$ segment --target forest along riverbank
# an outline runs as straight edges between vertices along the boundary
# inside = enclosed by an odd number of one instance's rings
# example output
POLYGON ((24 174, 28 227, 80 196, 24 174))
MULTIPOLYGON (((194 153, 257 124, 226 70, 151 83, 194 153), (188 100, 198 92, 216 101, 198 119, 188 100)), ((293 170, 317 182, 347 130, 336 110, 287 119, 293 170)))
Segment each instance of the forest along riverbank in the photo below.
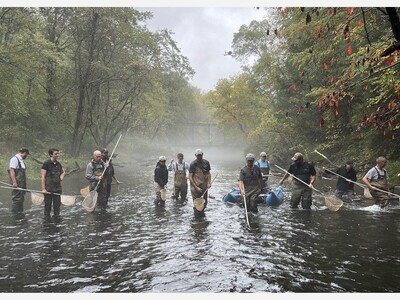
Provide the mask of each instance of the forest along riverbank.
MULTIPOLYGON (((60 222, 46 222, 43 218, 43 206, 34 206, 27 200, 25 219, 15 221, 9 214, 9 192, 0 191, 0 239, 4 241, 0 246, 0 292, 190 292, 194 293, 213 292, 399 292, 400 272, 400 261, 398 257, 400 227, 397 221, 400 216, 399 205, 391 205, 384 209, 377 209, 365 202, 345 203, 339 211, 331 212, 324 205, 323 196, 314 195, 315 206, 309 211, 289 208, 290 186, 285 184, 285 200, 281 206, 273 208, 260 204, 258 215, 249 214, 251 228, 247 226, 243 208, 223 203, 222 197, 235 186, 243 161, 211 162, 212 172, 219 174, 209 192, 215 199, 210 199, 204 219, 194 219, 190 198, 186 205, 167 200, 165 208, 154 207, 153 170, 155 165, 130 165, 116 170, 123 184, 113 186, 109 209, 105 212, 86 213, 78 203, 74 206, 62 206, 60 222)), ((79 191, 83 183, 81 178, 70 178, 65 183, 65 194, 79 191)), ((271 177, 271 187, 275 186, 280 178, 271 177)), ((172 190, 172 180, 167 189, 172 190)), ((325 190, 321 184, 318 189, 325 190)))

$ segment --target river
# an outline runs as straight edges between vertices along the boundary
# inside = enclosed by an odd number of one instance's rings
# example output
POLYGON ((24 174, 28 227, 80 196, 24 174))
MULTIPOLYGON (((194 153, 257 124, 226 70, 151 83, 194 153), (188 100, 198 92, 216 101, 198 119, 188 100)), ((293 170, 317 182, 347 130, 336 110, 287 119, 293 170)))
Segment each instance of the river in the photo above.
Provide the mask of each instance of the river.
MULTIPOLYGON (((285 200, 281 206, 273 208, 260 204, 258 215, 249 215, 251 228, 247 228, 244 210, 238 206, 223 203, 222 197, 234 187, 244 161, 216 161, 210 160, 213 175, 219 174, 208 193, 215 199, 209 199, 205 218, 195 219, 190 196, 187 205, 168 199, 165 208, 154 207, 153 176, 155 162, 116 167, 116 174, 122 184, 113 186, 108 211, 89 213, 82 209, 80 197, 74 206, 61 206, 61 221, 47 221, 43 219, 43 205, 32 205, 28 192, 25 202, 25 217, 17 220, 10 215, 10 190, 0 189, 0 291, 10 293, 35 292, 84 293, 106 292, 135 293, 241 293, 273 293, 300 292, 323 293, 362 292, 400 292, 400 211, 398 202, 383 209, 377 208, 369 201, 346 202, 338 212, 331 212, 324 204, 324 196, 314 193, 314 204, 309 211, 289 208, 290 184, 284 184, 285 200)), ((63 187, 64 194, 75 195, 86 184, 83 172, 66 178, 63 187)), ((276 186, 280 177, 271 177, 271 186, 276 186)), ((324 189, 330 183, 320 180, 319 189, 324 189)), ((29 188, 38 190, 39 183, 28 183, 29 188)), ((172 174, 167 188, 172 190, 172 174)))

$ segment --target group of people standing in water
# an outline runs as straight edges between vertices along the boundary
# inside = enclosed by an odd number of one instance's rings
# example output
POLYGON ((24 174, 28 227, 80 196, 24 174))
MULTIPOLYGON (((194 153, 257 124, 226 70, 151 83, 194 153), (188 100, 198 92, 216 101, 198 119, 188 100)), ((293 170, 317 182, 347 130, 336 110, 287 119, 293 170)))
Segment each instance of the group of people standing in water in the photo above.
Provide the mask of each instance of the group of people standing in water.
POLYGON ((168 172, 170 171, 174 172, 174 188, 172 198, 183 202, 187 202, 187 194, 190 186, 190 190, 193 201, 193 207, 195 215, 200 217, 205 215, 203 214, 208 202, 208 190, 211 186, 211 167, 209 161, 203 158, 203 152, 201 149, 197 149, 194 154, 196 158, 189 164, 183 160, 184 158, 182 153, 177 153, 177 161, 171 160, 168 166, 166 164, 166 156, 160 156, 154 171, 154 182, 156 197, 154 201, 155 204, 161 206, 165 206, 165 200, 161 194, 168 182, 168 172))
MULTIPOLYGON (((204 216, 204 211, 208 202, 208 191, 212 184, 210 162, 202 157, 204 153, 200 148, 194 152, 195 158, 190 164, 184 161, 184 156, 181 152, 177 154, 177 162, 173 158, 167 166, 166 157, 160 155, 154 171, 154 183, 156 196, 154 203, 159 206, 165 206, 165 200, 162 196, 162 192, 167 184, 169 171, 174 173, 172 198, 186 203, 189 189, 193 200, 193 208, 196 216, 204 216)), ((247 164, 240 169, 238 184, 242 203, 245 204, 248 212, 258 213, 257 207, 259 195, 270 191, 267 177, 272 176, 270 171, 271 167, 265 152, 261 152, 258 161, 252 153, 248 153, 245 158, 247 164)), ((293 176, 290 208, 296 208, 301 204, 302 209, 310 209, 312 204, 312 192, 316 178, 316 171, 313 165, 305 160, 302 153, 296 152, 292 158, 292 162, 279 181, 280 186, 289 176, 293 176)), ((59 217, 60 209, 62 188, 61 183, 65 175, 65 171, 58 159, 60 152, 56 147, 48 150, 49 159, 44 162, 41 168, 41 191, 44 196, 44 217, 49 217, 52 210, 54 217, 59 217)), ((85 177, 90 182, 90 190, 96 189, 98 205, 103 211, 107 208, 110 195, 112 182, 120 183, 116 177, 113 165, 108 150, 104 148, 93 152, 92 160, 87 164, 85 177)), ((29 154, 29 149, 22 147, 10 160, 9 164, 10 188, 13 188, 11 195, 12 199, 11 211, 15 214, 23 213, 24 196, 27 190, 25 160, 29 154)), ((389 176, 386 167, 387 159, 380 155, 376 160, 376 165, 368 170, 361 180, 370 192, 376 204, 383 208, 389 205, 390 195, 396 195, 389 192, 389 176)), ((340 198, 347 197, 351 199, 355 195, 354 188, 356 181, 356 172, 353 167, 353 161, 348 160, 346 164, 332 173, 338 175, 335 195, 340 198)))
MULTIPOLYGON (((56 148, 52 148, 48 150, 49 157, 41 166, 41 192, 44 198, 44 217, 49 219, 53 210, 53 218, 60 218, 60 212, 62 192, 62 182, 66 173, 62 165, 59 161, 60 150, 56 148)), ((98 206, 104 211, 108 205, 108 201, 111 191, 111 184, 113 180, 120 183, 115 174, 113 165, 107 149, 103 148, 102 150, 94 150, 92 159, 88 164, 86 168, 85 178, 89 181, 89 190, 95 190, 98 194, 98 206)), ((25 147, 21 147, 18 152, 10 159, 8 171, 11 182, 10 189, 12 186, 11 199, 11 212, 18 217, 23 215, 24 207, 25 195, 27 191, 32 191, 27 189, 27 178, 26 174, 27 166, 25 160, 29 154, 29 150, 25 147)))
MULTIPOLYGON (((168 181, 168 171, 174 171, 174 189, 172 198, 187 201, 188 179, 193 200, 195 215, 202 216, 208 200, 207 192, 211 185, 210 163, 203 158, 203 152, 200 148, 195 151, 196 159, 189 164, 183 161, 183 153, 177 155, 178 162, 172 160, 167 167, 165 155, 160 157, 154 172, 154 176, 156 196, 155 204, 165 206, 165 199, 161 198, 161 193, 168 181), (204 205, 198 205, 195 200, 204 198, 204 205)), ((246 164, 240 170, 238 184, 241 197, 240 204, 246 206, 247 212, 258 213, 259 196, 270 192, 268 177, 273 176, 270 171, 271 165, 265 152, 261 152, 258 161, 253 154, 249 153, 245 156, 246 164)), ((281 186, 287 178, 292 177, 290 207, 297 209, 299 205, 304 209, 310 209, 312 205, 312 194, 317 175, 314 165, 305 160, 302 153, 298 152, 291 157, 292 162, 278 182, 281 186)), ((389 177, 385 168, 387 161, 385 157, 381 156, 376 159, 376 164, 363 176, 362 181, 370 192, 377 205, 384 209, 389 203, 390 197, 388 181, 389 177)), ((355 199, 354 184, 357 179, 357 173, 353 167, 353 161, 348 160, 345 165, 332 172, 338 176, 335 193, 338 198, 355 199)))

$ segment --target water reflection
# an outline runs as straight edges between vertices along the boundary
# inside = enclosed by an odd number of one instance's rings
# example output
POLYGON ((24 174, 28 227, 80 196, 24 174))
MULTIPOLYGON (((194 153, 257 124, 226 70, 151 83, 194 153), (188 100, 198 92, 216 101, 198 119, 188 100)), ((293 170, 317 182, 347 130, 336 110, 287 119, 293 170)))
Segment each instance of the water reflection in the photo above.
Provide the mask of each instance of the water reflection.
MULTIPOLYGON (((14 219, 6 207, 8 202, 0 202, 0 261, 0 292, 133 292, 138 293, 159 292, 192 293, 215 292, 248 292, 399 292, 400 262, 398 258, 398 249, 400 245, 400 228, 397 224, 400 213, 399 205, 392 205, 382 210, 376 210, 369 202, 347 203, 336 213, 326 208, 322 195, 315 195, 315 206, 310 210, 289 208, 290 188, 285 187, 285 200, 281 206, 274 208, 259 204, 259 214, 249 214, 250 229, 247 225, 244 208, 223 203, 222 198, 235 184, 242 162, 213 163, 213 171, 219 174, 210 191, 210 196, 204 218, 195 218, 191 197, 186 204, 169 199, 164 207, 155 206, 152 179, 154 165, 144 166, 117 177, 124 178, 125 185, 114 186, 107 211, 85 212, 79 204, 70 207, 62 206, 60 221, 43 219, 43 208, 26 205, 25 218, 14 219)), ((275 187, 278 179, 271 178, 270 186, 275 187)), ((79 183, 71 186, 83 186, 79 183)))

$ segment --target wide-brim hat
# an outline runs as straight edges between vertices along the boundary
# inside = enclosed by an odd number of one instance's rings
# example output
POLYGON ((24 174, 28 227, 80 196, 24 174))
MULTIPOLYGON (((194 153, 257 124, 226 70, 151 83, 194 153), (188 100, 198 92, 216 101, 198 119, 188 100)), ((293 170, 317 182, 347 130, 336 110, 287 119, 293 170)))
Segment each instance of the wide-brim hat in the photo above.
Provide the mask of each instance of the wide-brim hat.
POLYGON ((205 200, 202 198, 196 198, 193 202, 195 207, 197 211, 203 211, 205 203, 205 200))

